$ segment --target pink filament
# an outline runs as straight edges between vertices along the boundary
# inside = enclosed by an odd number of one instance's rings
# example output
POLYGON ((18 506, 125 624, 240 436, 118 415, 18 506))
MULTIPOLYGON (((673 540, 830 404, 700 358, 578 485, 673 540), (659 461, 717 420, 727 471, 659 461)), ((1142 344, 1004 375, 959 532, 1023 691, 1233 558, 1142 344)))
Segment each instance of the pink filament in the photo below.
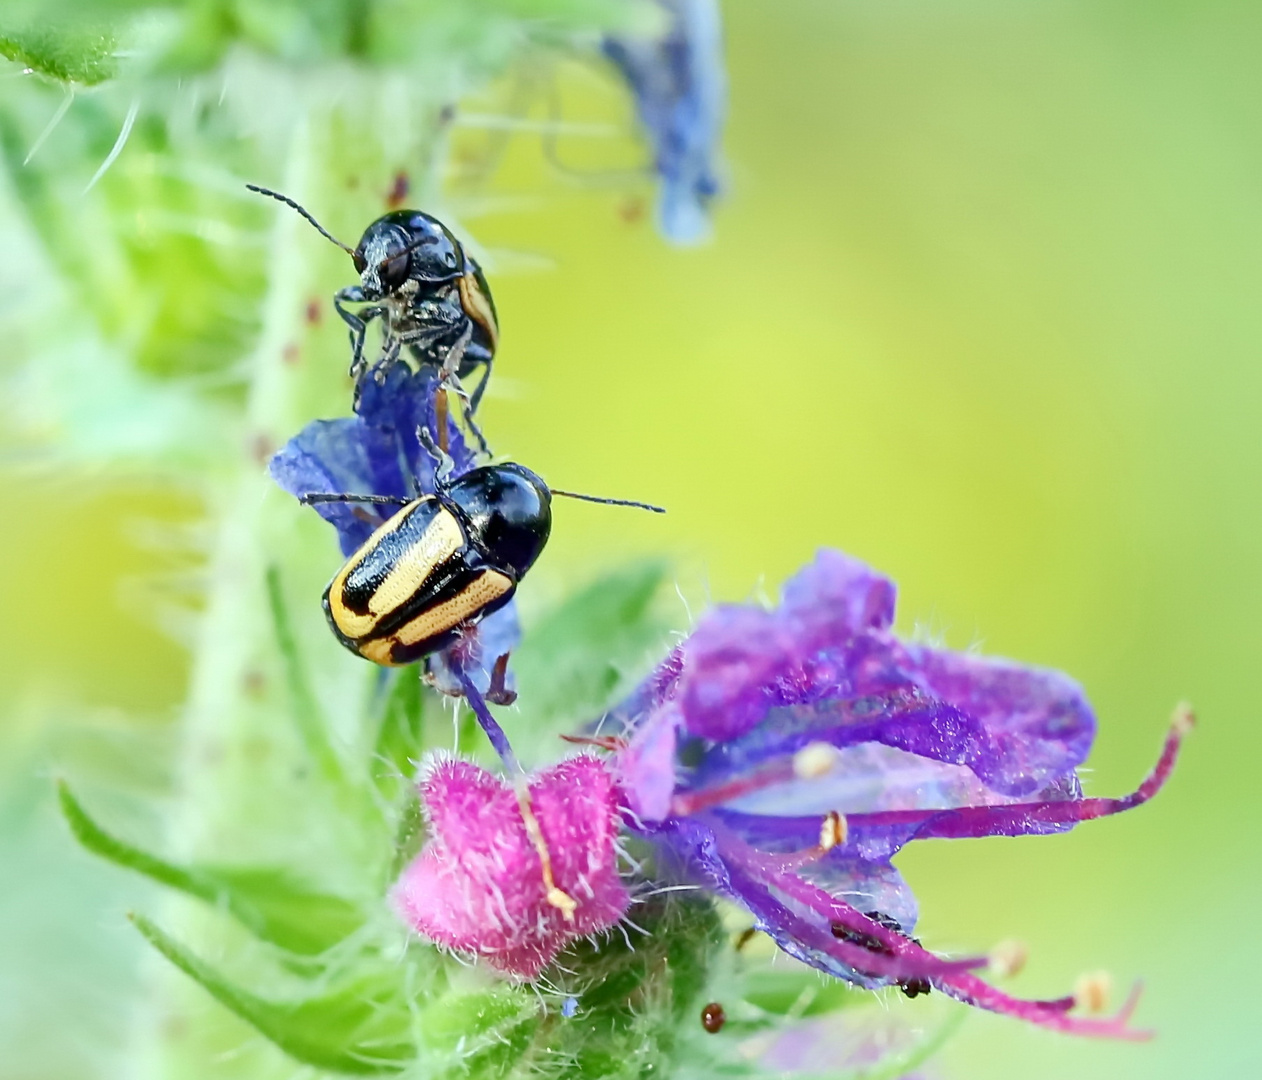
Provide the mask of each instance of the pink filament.
POLYGON ((1173 770, 1186 730, 1176 723, 1168 732, 1158 762, 1135 791, 1121 798, 1098 797, 938 809, 890 811, 846 815, 851 827, 894 825, 912 825, 932 820, 933 828, 925 835, 937 838, 969 838, 983 833, 979 826, 1035 822, 1048 825, 1071 824, 1123 812, 1147 802, 1161 789, 1173 770))
MULTIPOLYGON (((861 973, 898 980, 923 976, 945 993, 965 1003, 1069 1034, 1140 1041, 1150 1038, 1152 1033, 1127 1026, 1139 1000, 1140 988, 1137 984, 1120 1010, 1110 1018, 1069 1016, 1075 999, 1021 1000, 1004 993, 967 970, 986 964, 978 958, 954 961, 936 956, 903 935, 890 930, 796 874, 803 853, 780 855, 758 851, 713 817, 704 817, 735 877, 747 875, 765 898, 782 908, 781 925, 806 946, 825 953, 861 973), (883 953, 835 938, 820 926, 798 916, 774 899, 777 893, 822 917, 829 927, 838 924, 856 934, 881 943, 883 953)), ((1128 796, 966 807, 950 810, 896 811, 848 816, 851 825, 911 824, 932 819, 952 827, 933 830, 935 836, 974 835, 978 824, 1009 821, 1067 824, 1122 812, 1147 802, 1161 789, 1174 767, 1187 725, 1176 722, 1167 734, 1159 760, 1138 788, 1128 796)), ((699 804, 716 805, 721 787, 697 794, 699 804)), ((762 786, 763 773, 748 779, 746 785, 762 786)))

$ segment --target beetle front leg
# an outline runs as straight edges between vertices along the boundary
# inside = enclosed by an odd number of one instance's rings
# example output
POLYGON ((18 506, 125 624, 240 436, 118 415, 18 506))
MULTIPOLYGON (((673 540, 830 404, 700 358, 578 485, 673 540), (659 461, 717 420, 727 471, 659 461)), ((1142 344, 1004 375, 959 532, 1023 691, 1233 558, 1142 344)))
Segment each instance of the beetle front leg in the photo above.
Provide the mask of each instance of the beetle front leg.
POLYGON ((388 373, 399 358, 403 338, 388 330, 383 343, 382 354, 375 366, 375 379, 378 385, 384 385, 388 373))
POLYGON ((359 286, 351 286, 338 291, 334 297, 334 308, 349 328, 352 356, 349 374, 357 378, 364 366, 364 349, 368 322, 387 314, 387 309, 382 306, 369 307, 358 312, 351 312, 341 305, 346 302, 363 303, 367 301, 359 286))

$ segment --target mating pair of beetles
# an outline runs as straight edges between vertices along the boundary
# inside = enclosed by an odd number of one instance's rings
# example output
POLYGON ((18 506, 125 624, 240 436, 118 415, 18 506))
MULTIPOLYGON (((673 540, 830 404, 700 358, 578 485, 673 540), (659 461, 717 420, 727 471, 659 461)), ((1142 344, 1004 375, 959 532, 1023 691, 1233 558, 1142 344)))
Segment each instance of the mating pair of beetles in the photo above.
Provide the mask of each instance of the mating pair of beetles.
MULTIPOLYGON (((550 534, 552 494, 661 512, 663 508, 628 500, 600 498, 553 489, 529 469, 515 463, 481 465, 452 480, 445 478, 450 459, 424 429, 417 436, 439 464, 434 493, 408 499, 374 494, 308 493, 303 503, 356 502, 399 507, 343 565, 324 592, 323 605, 332 630, 344 647, 377 664, 395 666, 413 663, 451 643, 460 632, 506 604, 543 549, 550 534)), ((296 201, 268 189, 248 184, 249 189, 287 204, 351 257, 361 283, 337 291, 333 306, 349 327, 356 398, 364 378, 382 379, 396 361, 436 369, 436 393, 445 395, 449 386, 465 402, 465 420, 486 453, 487 445, 473 418, 487 385, 500 333, 495 308, 483 271, 444 224, 419 210, 396 210, 371 222, 355 248, 339 241, 296 201), (381 354, 371 366, 364 357, 368 323, 380 319, 382 326, 381 354), (482 368, 476 391, 469 397, 460 381, 482 368)))

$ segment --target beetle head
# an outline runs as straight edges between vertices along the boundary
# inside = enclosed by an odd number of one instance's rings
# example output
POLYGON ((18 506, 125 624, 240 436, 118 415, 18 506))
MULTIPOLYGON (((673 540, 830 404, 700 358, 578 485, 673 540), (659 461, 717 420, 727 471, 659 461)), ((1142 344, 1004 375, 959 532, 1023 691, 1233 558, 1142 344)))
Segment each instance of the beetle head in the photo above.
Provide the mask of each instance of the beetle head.
POLYGON ((361 288, 366 300, 375 301, 397 293, 411 279, 423 289, 455 280, 467 272, 466 259, 461 245, 446 227, 432 216, 416 210, 398 210, 385 215, 368 226, 352 254, 355 267, 361 278, 361 288))
POLYGON ((542 480, 528 469, 513 462, 475 468, 452 483, 445 495, 462 512, 470 531, 470 538, 493 565, 519 579, 533 564, 547 542, 551 526, 551 493, 542 480))

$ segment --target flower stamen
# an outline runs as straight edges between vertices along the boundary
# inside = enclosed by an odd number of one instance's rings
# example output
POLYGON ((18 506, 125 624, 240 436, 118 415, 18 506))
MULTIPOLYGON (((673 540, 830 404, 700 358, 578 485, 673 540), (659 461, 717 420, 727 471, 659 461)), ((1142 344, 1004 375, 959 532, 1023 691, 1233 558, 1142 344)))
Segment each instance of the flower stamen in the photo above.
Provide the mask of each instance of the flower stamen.
POLYGON ((559 909, 567 922, 574 921, 577 902, 567 893, 557 886, 554 878, 550 852, 532 807, 526 776, 522 774, 514 778, 514 790, 529 840, 540 860, 543 880, 546 891, 546 900, 549 905, 559 909))
POLYGON ((672 816, 689 816, 795 778, 791 762, 780 762, 749 776, 700 790, 677 794, 672 798, 670 812, 672 816))
POLYGON ((1112 990, 1112 977, 1106 970, 1085 974, 1078 979, 1074 988, 1073 998, 1075 1008, 1090 1015, 1101 1015, 1107 1011, 1112 990))
POLYGON ((793 757, 793 773, 796 778, 806 780, 819 779, 831 772, 836 762, 838 754, 832 745, 822 742, 812 742, 795 753, 793 757))
POLYGON ((822 853, 827 852, 833 848, 845 844, 848 836, 848 828, 845 816, 836 811, 830 811, 824 817, 821 827, 819 847, 822 853))
POLYGON ((562 733, 559 737, 564 741, 574 744, 592 746, 612 752, 618 752, 626 749, 628 744, 627 739, 617 736, 587 736, 573 735, 562 733))
POLYGON ((1014 977, 1023 969, 1028 958, 1028 950, 1024 943, 1014 940, 999 942, 989 953, 989 970, 998 978, 1004 979, 1014 977))

